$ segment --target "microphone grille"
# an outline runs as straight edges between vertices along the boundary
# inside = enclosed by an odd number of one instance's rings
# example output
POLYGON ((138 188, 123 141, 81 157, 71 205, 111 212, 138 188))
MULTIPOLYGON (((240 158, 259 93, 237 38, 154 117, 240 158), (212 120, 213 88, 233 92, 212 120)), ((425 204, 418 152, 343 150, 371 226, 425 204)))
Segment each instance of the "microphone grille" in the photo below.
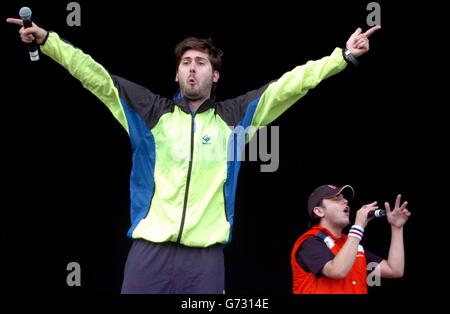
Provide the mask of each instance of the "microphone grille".
POLYGON ((32 12, 30 8, 28 7, 22 7, 19 11, 19 15, 21 18, 22 19, 30 19, 32 15, 32 12))

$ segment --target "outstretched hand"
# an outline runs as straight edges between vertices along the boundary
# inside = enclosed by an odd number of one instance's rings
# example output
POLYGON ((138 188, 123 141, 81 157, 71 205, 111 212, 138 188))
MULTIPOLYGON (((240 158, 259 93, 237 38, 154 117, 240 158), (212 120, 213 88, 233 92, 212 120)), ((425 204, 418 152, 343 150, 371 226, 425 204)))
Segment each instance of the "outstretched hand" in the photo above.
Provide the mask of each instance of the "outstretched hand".
POLYGON ((392 211, 389 202, 385 202, 385 206, 387 213, 387 218, 389 223, 394 227, 401 228, 406 223, 408 219, 411 214, 406 207, 408 203, 408 202, 405 201, 402 205, 400 205, 401 199, 401 195, 399 194, 396 199, 395 203, 395 207, 392 211))
POLYGON ((32 27, 26 28, 23 27, 23 22, 21 19, 11 18, 7 18, 6 22, 9 23, 18 25, 22 26, 19 31, 20 36, 23 42, 27 43, 31 43, 34 39, 37 45, 42 44, 45 39, 47 32, 45 29, 41 28, 34 23, 32 23, 32 27))
POLYGON ((375 32, 381 28, 381 26, 377 25, 371 28, 364 33, 362 33, 362 29, 360 28, 359 28, 351 35, 346 44, 346 48, 351 52, 354 57, 358 57, 365 53, 369 50, 369 42, 368 37, 369 37, 375 32))

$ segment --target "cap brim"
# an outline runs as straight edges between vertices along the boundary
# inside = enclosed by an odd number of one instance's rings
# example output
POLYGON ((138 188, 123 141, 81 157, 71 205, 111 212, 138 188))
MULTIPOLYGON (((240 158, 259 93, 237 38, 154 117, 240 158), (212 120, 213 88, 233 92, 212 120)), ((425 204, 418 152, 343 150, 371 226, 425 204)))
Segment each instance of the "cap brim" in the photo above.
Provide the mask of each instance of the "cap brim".
POLYGON ((342 193, 342 191, 346 189, 347 188, 348 188, 352 191, 352 195, 351 197, 353 198, 355 194, 353 187, 349 185, 345 185, 343 186, 339 189, 339 190, 335 195, 335 196, 342 193))

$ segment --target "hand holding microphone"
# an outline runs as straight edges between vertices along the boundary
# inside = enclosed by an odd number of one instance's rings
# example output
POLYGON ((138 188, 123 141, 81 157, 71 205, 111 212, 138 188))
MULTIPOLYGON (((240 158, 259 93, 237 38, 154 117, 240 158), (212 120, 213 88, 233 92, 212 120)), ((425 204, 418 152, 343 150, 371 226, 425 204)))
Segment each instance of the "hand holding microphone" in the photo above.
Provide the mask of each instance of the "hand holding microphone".
MULTIPOLYGON (((22 7, 19 12, 19 16, 21 17, 23 24, 24 29, 33 27, 31 20, 32 12, 30 8, 26 7, 22 7)), ((39 59, 39 52, 34 39, 32 41, 27 44, 31 61, 38 61, 39 59)))
POLYGON ((374 214, 378 209, 377 203, 376 201, 369 204, 367 204, 363 206, 357 211, 355 220, 355 224, 362 227, 363 228, 365 228, 367 224, 372 218, 374 214))
POLYGON ((42 44, 47 36, 48 32, 44 29, 39 27, 31 21, 31 17, 32 13, 28 7, 22 7, 19 12, 21 19, 12 18, 8 18, 6 21, 9 23, 23 26, 19 31, 22 41, 28 44, 28 49, 30 54, 30 58, 33 62, 39 60, 38 50, 36 46, 42 44))

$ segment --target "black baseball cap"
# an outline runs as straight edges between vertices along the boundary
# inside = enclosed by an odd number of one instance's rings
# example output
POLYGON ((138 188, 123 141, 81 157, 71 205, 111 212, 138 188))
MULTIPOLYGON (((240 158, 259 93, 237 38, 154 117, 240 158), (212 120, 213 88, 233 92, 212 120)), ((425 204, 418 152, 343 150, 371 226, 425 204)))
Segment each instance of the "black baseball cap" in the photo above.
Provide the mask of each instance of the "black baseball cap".
POLYGON ((319 205, 322 199, 327 198, 331 198, 341 194, 342 191, 346 189, 350 189, 352 193, 351 197, 353 198, 354 196, 354 191, 353 187, 349 185, 345 185, 340 187, 337 187, 333 185, 321 185, 314 190, 309 197, 308 202, 308 212, 311 217, 312 214, 313 208, 319 205))

